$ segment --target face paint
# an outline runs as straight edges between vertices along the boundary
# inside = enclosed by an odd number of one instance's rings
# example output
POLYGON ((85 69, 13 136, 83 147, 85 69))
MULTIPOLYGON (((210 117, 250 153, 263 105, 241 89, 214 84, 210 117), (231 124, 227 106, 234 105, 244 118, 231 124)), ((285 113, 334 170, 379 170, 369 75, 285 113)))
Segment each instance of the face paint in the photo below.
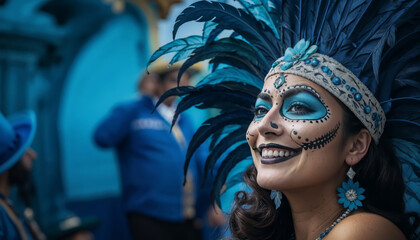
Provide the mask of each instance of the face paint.
POLYGON ((281 115, 289 119, 296 120, 316 120, 321 119, 326 116, 328 112, 326 107, 320 98, 318 93, 313 89, 306 86, 297 86, 287 91, 284 95, 284 101, 281 110, 281 115))
POLYGON ((275 81, 274 83, 274 87, 277 89, 282 86, 285 82, 285 77, 284 75, 280 75, 275 81))
MULTIPOLYGON (((326 145, 334 139, 340 126, 340 123, 336 123, 338 124, 330 131, 320 137, 318 137, 313 140, 309 142, 309 140, 307 137, 306 140, 307 142, 300 144, 299 144, 304 150, 313 149, 320 149, 320 148, 325 146, 326 145)), ((293 135, 297 135, 297 131, 293 131, 293 135)), ((298 136, 298 140, 299 139, 302 137, 298 136)))
POLYGON ((257 172, 257 182, 262 188, 283 191, 288 191, 294 189, 301 189, 318 184, 322 186, 342 169, 346 151, 343 151, 344 137, 341 128, 343 121, 343 109, 339 101, 321 86, 311 81, 296 75, 290 74, 285 77, 285 83, 277 89, 275 82, 281 84, 280 74, 266 79, 262 92, 258 97, 259 101, 255 106, 262 109, 256 112, 256 121, 251 122, 248 129, 247 138, 257 172))
POLYGON ((278 129, 278 125, 272 122, 270 122, 271 127, 275 128, 273 129, 278 129))
POLYGON ((254 121, 258 121, 262 119, 268 112, 272 107, 270 101, 269 102, 270 96, 266 94, 261 94, 259 95, 255 105, 254 121))

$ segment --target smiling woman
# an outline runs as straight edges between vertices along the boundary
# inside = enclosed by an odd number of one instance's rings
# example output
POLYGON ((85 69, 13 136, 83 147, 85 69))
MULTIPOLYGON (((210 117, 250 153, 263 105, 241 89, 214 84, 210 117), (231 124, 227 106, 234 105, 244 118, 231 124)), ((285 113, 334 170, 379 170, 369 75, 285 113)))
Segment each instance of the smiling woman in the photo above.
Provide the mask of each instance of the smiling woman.
POLYGON ((228 4, 204 1, 196 2, 179 16, 175 25, 174 34, 182 23, 190 21, 206 22, 200 46, 190 48, 193 38, 178 39, 155 52, 154 59, 164 52, 176 51, 177 58, 189 56, 181 69, 181 73, 195 62, 210 58, 213 72, 195 88, 177 88, 168 92, 164 96, 183 95, 177 111, 196 105, 200 108, 220 108, 220 114, 204 123, 194 136, 187 155, 186 170, 191 155, 205 139, 211 137, 211 153, 207 160, 205 170, 210 171, 224 152, 230 151, 220 165, 213 189, 214 200, 230 214, 230 229, 235 239, 317 240, 322 239, 418 239, 420 199, 419 193, 420 131, 420 50, 419 46, 420 1, 408 0, 281 1, 239 0, 240 10, 228 4), (223 30, 234 30, 230 37, 221 38, 223 30), (246 169, 242 163, 248 160, 250 155, 253 163, 246 169), (240 189, 242 176, 248 187, 240 189), (243 135, 246 131, 246 143, 243 135))

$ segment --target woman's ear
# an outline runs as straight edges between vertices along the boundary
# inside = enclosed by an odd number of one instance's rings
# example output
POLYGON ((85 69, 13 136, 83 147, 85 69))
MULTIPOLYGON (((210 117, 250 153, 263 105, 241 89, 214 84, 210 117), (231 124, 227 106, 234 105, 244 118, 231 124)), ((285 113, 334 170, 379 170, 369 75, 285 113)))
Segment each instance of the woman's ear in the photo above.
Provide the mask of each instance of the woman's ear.
POLYGON ((347 164, 351 166, 357 164, 366 154, 368 150, 372 140, 372 138, 368 130, 366 129, 362 129, 358 134, 351 138, 351 143, 350 149, 348 152, 345 160, 347 164))

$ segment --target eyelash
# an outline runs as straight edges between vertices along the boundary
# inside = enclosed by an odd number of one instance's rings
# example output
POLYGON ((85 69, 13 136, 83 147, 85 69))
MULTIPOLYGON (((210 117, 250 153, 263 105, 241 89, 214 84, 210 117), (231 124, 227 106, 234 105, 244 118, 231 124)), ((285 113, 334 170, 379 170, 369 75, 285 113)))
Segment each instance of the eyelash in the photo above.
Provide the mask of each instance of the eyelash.
POLYGON ((254 114, 255 118, 253 119, 257 119, 262 117, 267 113, 268 113, 269 110, 265 107, 261 106, 258 106, 254 108, 254 114), (259 113, 260 110, 265 110, 265 112, 263 113, 259 113))
POLYGON ((288 112, 290 112, 296 115, 304 115, 308 113, 312 113, 313 111, 303 103, 301 102, 296 102, 292 103, 287 111, 288 112), (297 107, 295 106, 301 107, 305 110, 301 111, 303 110, 298 111, 294 110, 293 112, 291 109, 297 107))

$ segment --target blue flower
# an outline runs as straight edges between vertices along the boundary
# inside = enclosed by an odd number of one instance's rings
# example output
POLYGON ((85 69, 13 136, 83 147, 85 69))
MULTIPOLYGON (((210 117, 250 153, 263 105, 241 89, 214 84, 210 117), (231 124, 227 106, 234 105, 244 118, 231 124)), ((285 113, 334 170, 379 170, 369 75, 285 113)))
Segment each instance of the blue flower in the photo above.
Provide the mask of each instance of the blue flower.
POLYGON ((310 43, 309 40, 305 42, 305 39, 301 39, 293 48, 287 48, 284 56, 282 60, 280 61, 284 62, 281 66, 281 70, 286 70, 290 68, 296 61, 306 60, 309 56, 317 51, 317 46, 313 45, 309 47, 310 43))
POLYGON ((355 210, 359 207, 363 206, 361 201, 365 199, 365 196, 361 195, 364 193, 365 189, 363 188, 359 188, 359 183, 357 182, 353 183, 353 181, 349 179, 347 182, 343 182, 341 187, 337 188, 338 192, 339 192, 338 196, 340 197, 338 201, 339 204, 343 204, 344 208, 348 208, 351 210, 355 210))

